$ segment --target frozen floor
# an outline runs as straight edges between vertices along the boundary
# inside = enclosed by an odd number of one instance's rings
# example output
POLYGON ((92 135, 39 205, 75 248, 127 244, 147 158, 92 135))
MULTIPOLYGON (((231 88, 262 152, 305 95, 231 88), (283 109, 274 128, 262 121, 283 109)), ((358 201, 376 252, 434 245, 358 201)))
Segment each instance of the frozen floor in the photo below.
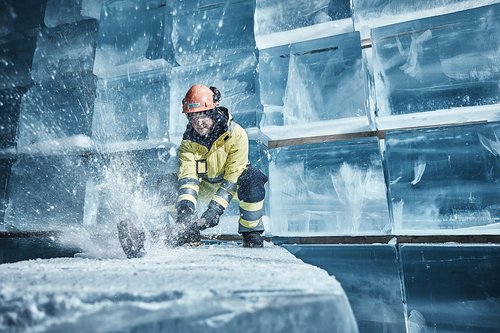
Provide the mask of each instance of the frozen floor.
POLYGON ((340 284, 324 270, 303 262, 284 249, 267 243, 264 249, 245 249, 234 243, 228 243, 190 248, 163 249, 137 260, 76 258, 40 259, 0 265, 0 331, 21 332, 252 332, 358 332, 356 322, 346 296, 340 284))

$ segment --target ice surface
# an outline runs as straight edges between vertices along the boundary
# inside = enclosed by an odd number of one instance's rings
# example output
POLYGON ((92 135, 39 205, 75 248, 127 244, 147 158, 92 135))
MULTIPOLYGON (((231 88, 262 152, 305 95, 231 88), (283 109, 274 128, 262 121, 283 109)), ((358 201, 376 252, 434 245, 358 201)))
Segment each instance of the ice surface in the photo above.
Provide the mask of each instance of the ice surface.
POLYGON ((31 83, 31 78, 30 73, 33 55, 36 44, 36 37, 27 33, 26 35, 20 38, 12 38, 12 40, 4 42, 0 41, 0 89, 8 89, 16 87, 27 86, 31 83))
POLYGON ((55 27, 62 24, 68 23, 72 23, 90 18, 99 19, 102 5, 105 0, 77 0, 69 2, 64 0, 48 0, 45 9, 45 15, 44 22, 47 27, 55 27))
POLYGON ((46 82, 41 85, 35 85, 23 96, 22 101, 19 122, 17 145, 20 148, 29 146, 38 143, 63 138, 71 137, 75 135, 83 135, 90 136, 93 107, 95 96, 96 78, 91 74, 87 76, 80 76, 76 79, 61 80, 50 82, 46 82))
POLYGON ((169 121, 171 142, 179 142, 186 128, 187 122, 186 118, 182 113, 182 100, 190 86, 197 83, 201 83, 210 86, 215 86, 220 90, 222 97, 220 105, 227 107, 234 118, 243 128, 256 127, 261 115, 261 106, 259 102, 258 93, 256 85, 257 65, 257 60, 254 52, 243 53, 238 57, 229 59, 225 61, 199 65, 175 67, 172 71, 170 97, 170 117, 169 121))
POLYGON ((306 235, 371 234, 382 234, 392 232, 389 220, 382 164, 376 137, 356 140, 331 142, 284 147, 271 151, 270 173, 270 216, 274 235, 283 235, 302 234, 306 235))
POLYGON ((38 28, 43 21, 43 2, 39 1, 31 2, 33 1, 2 1, 0 4, 0 38, 5 39, 10 39, 14 36, 18 37, 23 34, 38 28))
POLYGON ((211 0, 181 1, 171 2, 173 18, 172 40, 174 45, 176 62, 184 66, 204 62, 210 62, 227 59, 242 53, 247 53, 255 48, 253 25, 254 0, 236 0, 222 1, 211 0))
POLYGON ((264 107, 264 116, 263 126, 282 125, 299 125, 356 116, 366 116, 367 112, 366 108, 367 90, 366 78, 362 67, 361 52, 359 33, 355 32, 346 34, 262 50, 260 51, 259 66, 259 76, 261 101, 264 107))
POLYGON ((139 260, 106 259, 102 260, 80 258, 27 261, 1 265, 0 276, 2 283, 0 290, 4 310, 0 316, 0 329, 7 330, 49 332, 134 332, 138 331, 159 332, 169 331, 182 332, 232 332, 253 330, 261 332, 358 332, 354 316, 346 296, 340 284, 323 270, 304 263, 280 247, 269 245, 262 249, 250 250, 229 244, 165 250, 139 260))
POLYGON ((421 0, 417 1, 409 0, 352 0, 354 25, 356 30, 361 32, 362 38, 366 38, 370 37, 370 29, 402 22, 429 17, 436 16, 487 5, 500 2, 497 0, 442 0, 438 1, 428 0, 421 0))
POLYGON ((351 18, 335 21, 329 21, 302 28, 273 33, 268 35, 256 36, 256 46, 260 49, 265 49, 273 47, 291 44, 310 40, 333 36, 354 31, 352 20, 351 18))
POLYGON ((399 275, 399 264, 397 250, 395 246, 379 244, 365 245, 302 245, 285 245, 284 247, 300 259, 307 263, 312 264, 325 270, 339 281, 345 290, 357 321, 360 332, 365 333, 383 332, 388 333, 398 333, 405 332, 404 312, 402 298, 402 287, 399 275))
POLYGON ((33 58, 33 62, 31 74, 34 81, 39 83, 54 80, 58 80, 68 77, 78 77, 81 75, 91 75, 94 64, 94 57, 96 44, 97 30, 97 25, 96 20, 91 19, 71 24, 67 24, 59 26, 55 28, 48 28, 42 29, 37 39, 37 46, 33 58))
MULTIPOLYGON (((406 290, 406 298, 408 309, 408 320, 410 332, 428 332, 429 330, 437 332, 494 332, 498 331, 500 307, 500 290, 497 277, 499 273, 500 249, 499 245, 464 245, 452 244, 435 246, 421 245, 403 245, 400 250, 406 290)), ((343 281, 339 279, 345 288, 343 281)))
POLYGON ((10 169, 13 161, 9 159, 5 158, 0 158, 0 222, 0 230, 3 229, 1 225, 3 224, 5 210, 7 206, 8 200, 7 186, 10 173, 10 169))
POLYGON ((500 57, 500 23, 498 19, 500 12, 500 4, 470 10, 383 27, 372 30, 372 40, 374 51, 374 72, 379 115, 401 114, 459 107, 494 104, 499 103, 500 57))
POLYGON ((15 147, 16 143, 15 144, 18 125, 18 120, 20 111, 21 99, 26 90, 25 88, 13 88, 15 89, 0 90, 0 150, 11 147, 15 147))
POLYGON ((113 143, 123 141, 134 141, 168 139, 168 124, 169 96, 170 90, 168 77, 164 71, 154 71, 132 75, 112 80, 99 80, 97 87, 97 94, 92 121, 92 138, 97 143, 113 143))
POLYGON ((88 170, 81 156, 34 156, 20 155, 12 167, 8 188, 9 202, 5 215, 5 223, 4 228, 11 228, 23 231, 56 230, 73 225, 78 225, 82 223, 85 188, 85 180, 88 176, 88 170))
POLYGON ((491 105, 453 108, 449 109, 415 113, 409 114, 395 115, 380 117, 376 117, 377 129, 384 130, 412 128, 423 127, 431 127, 471 123, 475 123, 496 122, 500 121, 500 104, 495 104, 491 105))
POLYGON ((167 13, 167 8, 164 0, 128 1, 107 0, 104 4, 99 25, 99 33, 95 56, 94 73, 101 78, 109 78, 144 71, 148 71, 156 69, 168 69, 173 63, 173 52, 170 36, 172 27, 171 18, 167 13))
POLYGON ((500 123, 475 125, 388 132, 386 139, 385 157, 387 166, 391 205, 396 233, 400 234, 411 233, 443 233, 447 234, 466 233, 497 233, 500 214, 500 188, 497 183, 500 176, 499 151, 500 123))
POLYGON ((317 0, 304 2, 302 1, 292 1, 280 0, 276 1, 270 0, 257 0, 255 12, 255 32, 256 38, 278 32, 280 32, 316 25, 327 22, 349 18, 351 17, 350 5, 350 1, 346 0, 317 0))
MULTIPOLYGON (((370 131, 371 127, 367 117, 351 117, 334 120, 317 122, 313 124, 307 124, 283 126, 267 126, 262 128, 262 132, 268 137, 268 142, 269 146, 273 146, 275 144, 282 145, 286 145, 294 139, 301 138, 308 140, 312 137, 328 136, 329 137, 337 135, 341 136, 347 133, 358 133, 370 131)), ((315 140, 318 141, 317 137, 315 140)))

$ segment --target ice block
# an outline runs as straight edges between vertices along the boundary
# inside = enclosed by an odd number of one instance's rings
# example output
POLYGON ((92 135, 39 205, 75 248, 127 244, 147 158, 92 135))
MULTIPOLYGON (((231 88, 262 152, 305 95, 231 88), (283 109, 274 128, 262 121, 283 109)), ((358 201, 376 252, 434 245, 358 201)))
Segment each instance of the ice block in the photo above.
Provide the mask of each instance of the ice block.
POLYGON ((388 132, 385 143, 385 156, 392 216, 397 234, 411 233, 422 234, 467 234, 498 233, 500 214, 500 188, 497 183, 500 176, 499 152, 500 123, 482 124, 388 132))

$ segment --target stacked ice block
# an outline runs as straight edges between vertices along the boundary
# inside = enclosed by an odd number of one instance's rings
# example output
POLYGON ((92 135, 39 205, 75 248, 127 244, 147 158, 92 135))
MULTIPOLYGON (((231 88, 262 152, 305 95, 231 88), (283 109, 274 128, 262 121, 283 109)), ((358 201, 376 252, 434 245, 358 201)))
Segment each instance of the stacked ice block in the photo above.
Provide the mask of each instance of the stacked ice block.
POLYGON ((179 142, 187 124, 185 117, 181 113, 181 101, 189 87, 194 84, 199 83, 217 87, 222 93, 221 105, 227 107, 237 122, 245 128, 256 128, 260 119, 261 109, 258 97, 257 76, 257 61, 253 28, 254 1, 249 0, 220 2, 212 0, 201 0, 197 1, 175 1, 171 2, 173 20, 172 41, 174 45, 176 63, 180 65, 172 70, 172 75, 170 113, 170 125, 171 141, 179 142))
POLYGON ((500 9, 498 4, 465 11, 372 29, 372 40, 374 48, 374 71, 377 94, 378 111, 380 116, 439 110, 453 108, 496 104, 500 101, 498 84, 500 77, 499 38, 500 26, 498 20, 500 9))
POLYGON ((386 139, 385 159, 387 167, 391 208, 396 234, 419 233, 464 233, 468 234, 499 233, 500 204, 498 195, 500 166, 498 162, 500 123, 474 125, 390 132, 386 139))
MULTIPOLYGON (((162 196, 158 183, 173 179, 176 167, 175 147, 180 141, 187 122, 181 111, 181 101, 188 88, 196 82, 220 88, 223 104, 247 131, 251 140, 251 161, 270 175, 266 211, 270 216, 272 234, 354 235, 404 233, 446 233, 495 232, 498 219, 498 162, 499 80, 498 1, 365 1, 312 1, 305 3, 282 1, 183 1, 83 0, 72 3, 52 0, 45 3, 42 19, 22 5, 7 4, 2 14, 1 110, 2 156, 7 167, 16 152, 24 156, 16 161, 10 184, 8 223, 15 225, 20 214, 14 213, 28 203, 15 188, 26 172, 33 172, 33 179, 47 179, 48 175, 36 178, 40 165, 27 157, 43 155, 40 163, 51 164, 50 156, 69 160, 59 163, 60 177, 76 177, 65 165, 85 165, 80 185, 85 193, 84 224, 98 224, 99 213, 115 195, 105 188, 116 181, 134 184, 129 196, 135 196, 137 188, 144 187, 143 199, 162 196), (23 11, 32 16, 11 15, 23 11), (109 170, 114 170, 115 179, 110 180, 109 170)), ((58 197, 49 186, 41 186, 42 197, 58 197)), ((232 220, 237 212, 234 204, 229 211, 232 220)))
POLYGON ((40 14, 41 10, 41 4, 35 5, 16 2, 14 3, 0 3, 0 134, 0 230, 4 230, 4 213, 9 201, 8 185, 10 176, 10 170, 15 158, 16 136, 22 97, 32 83, 30 72, 31 64, 36 44, 36 39, 40 23, 43 19, 40 14))
MULTIPOLYGON (((0 231, 60 230, 81 225, 102 232, 121 218, 132 218, 139 223, 159 225, 169 220, 176 196, 176 149, 186 125, 180 102, 188 88, 197 82, 220 88, 223 103, 250 135, 250 162, 269 175, 265 206, 267 231, 276 236, 445 235, 499 234, 500 210, 500 106, 500 55, 499 32, 500 0, 446 0, 438 1, 382 0, 278 1, 260 0, 196 1, 134 0, 37 1, 3 1, 0 10, 0 231)), ((316 265, 324 264, 323 257, 337 260, 329 272, 343 278, 361 331, 401 332, 406 324, 410 332, 434 328, 438 331, 494 331, 499 296, 488 275, 495 276, 498 248, 480 245, 478 249, 447 246, 391 245, 341 245, 334 253, 315 252, 316 265), (461 282, 481 279, 472 293, 462 292, 461 282), (458 278, 449 283, 444 276, 456 274, 455 266, 475 268, 458 271, 458 278)), ((215 233, 236 233, 238 208, 233 201, 215 233)))
POLYGON ((5 216, 5 226, 23 230, 55 229, 57 225, 76 224, 81 223, 85 190, 85 173, 82 157, 76 152, 89 147, 96 80, 92 73, 97 27, 96 20, 90 19, 37 30, 36 46, 31 66, 31 76, 33 83, 21 100, 17 136, 17 159, 13 166, 9 181, 9 202, 5 216))
POLYGON ((338 34, 353 31, 353 25, 350 4, 349 0, 319 0, 303 2, 297 1, 292 2, 283 0, 274 1, 268 0, 257 0, 255 12, 255 38, 259 49, 267 48, 274 45, 280 45, 338 34))
POLYGON ((335 234, 383 234, 392 232, 387 209, 383 171, 376 138, 292 146, 275 149, 270 166, 270 201, 272 228, 274 234, 285 235, 312 234, 316 235, 335 234))
POLYGON ((376 28, 403 22, 457 12, 473 8, 489 5, 494 3, 498 3, 498 0, 439 0, 441 1, 427 0, 414 1, 410 0, 373 0, 369 1, 361 0, 352 0, 352 10, 355 29, 361 32, 362 38, 366 38, 370 37, 370 30, 376 28))
POLYGON ((363 59, 359 32, 352 32, 352 19, 348 1, 317 1, 306 4, 262 1, 257 1, 255 32, 259 48, 259 72, 260 96, 264 109, 264 115, 260 130, 268 137, 270 147, 283 147, 270 150, 270 216, 273 235, 302 234, 314 235, 389 233, 391 229, 385 195, 384 177, 378 143, 376 138, 347 141, 332 141, 333 137, 356 133, 354 137, 371 130, 368 114, 368 79, 363 59))
POLYGON ((378 128, 386 131, 385 149, 386 181, 389 188, 389 200, 395 233, 438 234, 458 234, 497 233, 499 220, 498 145, 500 110, 498 97, 500 77, 498 73, 500 48, 498 41, 498 20, 500 5, 496 4, 454 13, 380 27, 372 30, 374 76, 378 116, 376 120, 378 128))
POLYGON ((102 7, 94 66, 94 74, 103 79, 109 79, 136 73, 152 71, 158 72, 168 70, 173 62, 173 52, 170 37, 172 23, 164 0, 130 1, 121 1, 105 0, 102 7))
MULTIPOLYGON (((386 1, 359 2, 353 2, 354 27, 362 32, 356 32, 261 49, 259 58, 261 98, 265 113, 261 131, 269 137, 269 148, 285 147, 271 150, 270 211, 274 234, 321 234, 325 235, 395 233, 497 233, 499 195, 498 178, 498 123, 500 119, 498 74, 500 49, 497 36, 500 5, 479 6, 465 1, 452 1, 442 4, 386 1), (355 184, 369 183, 366 174, 374 175, 380 180, 376 188, 378 212, 365 202, 372 195, 355 184), (378 160, 378 168, 362 166, 360 175, 353 168, 358 154, 368 161, 378 160), (336 174, 344 174, 350 182, 340 191, 329 185, 336 174), (350 138, 375 135, 369 150, 350 138), (356 214, 352 214, 344 199, 356 191, 356 201, 349 202, 356 214), (411 22, 405 14, 416 12, 422 18, 411 22), (368 37, 362 28, 371 28, 371 41, 360 41, 368 37), (341 147, 352 145, 357 148, 348 148, 349 154, 343 156, 341 147), (378 216, 374 219, 364 215, 364 210, 378 216), (484 124, 454 127, 458 124, 478 123, 484 124), (393 15, 392 21, 383 21, 387 15, 393 15), (443 8, 452 13, 441 16, 443 8), (325 151, 331 151, 331 157, 325 158, 325 151)), ((283 29, 278 23, 268 31, 283 29)))
POLYGON ((121 219, 128 218, 140 222, 158 223, 168 218, 165 210, 171 203, 164 198, 164 193, 172 191, 173 180, 171 176, 175 171, 175 155, 172 144, 168 142, 168 119, 170 71, 174 63, 174 55, 170 38, 172 23, 165 1, 158 0, 142 1, 123 1, 105 0, 100 8, 100 17, 93 73, 98 77, 94 110, 91 128, 93 144, 96 150, 91 157, 92 177, 87 178, 83 225, 101 227, 112 226, 121 219), (158 188, 163 188, 163 194, 158 188))

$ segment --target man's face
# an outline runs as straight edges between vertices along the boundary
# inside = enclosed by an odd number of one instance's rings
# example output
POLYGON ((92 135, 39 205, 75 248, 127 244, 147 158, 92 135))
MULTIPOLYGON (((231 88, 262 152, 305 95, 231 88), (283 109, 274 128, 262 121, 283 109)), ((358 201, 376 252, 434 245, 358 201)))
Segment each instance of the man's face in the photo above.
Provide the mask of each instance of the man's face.
POLYGON ((214 120, 205 113, 207 112, 196 112, 198 113, 193 113, 188 115, 188 119, 191 125, 197 133, 204 136, 209 134, 211 131, 214 125, 214 120))

